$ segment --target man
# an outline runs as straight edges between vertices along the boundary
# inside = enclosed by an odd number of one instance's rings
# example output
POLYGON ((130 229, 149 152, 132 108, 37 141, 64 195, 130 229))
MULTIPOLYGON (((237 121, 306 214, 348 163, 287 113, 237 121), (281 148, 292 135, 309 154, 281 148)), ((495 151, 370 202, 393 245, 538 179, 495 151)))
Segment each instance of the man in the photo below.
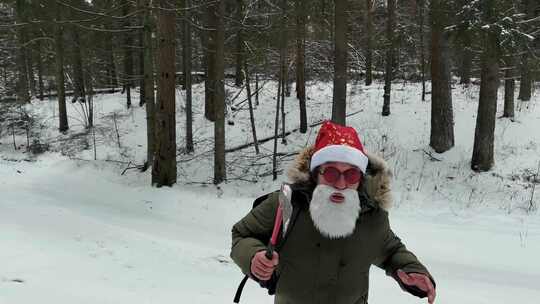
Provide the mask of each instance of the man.
POLYGON ((427 297, 430 304, 435 300, 435 282, 426 269, 390 229, 387 211, 391 200, 389 189, 390 173, 383 160, 366 152, 353 128, 341 126, 327 121, 321 127, 314 147, 304 150, 289 171, 289 177, 293 183, 291 202, 298 211, 286 233, 285 240, 271 260, 265 257, 266 245, 260 239, 268 239, 272 231, 278 203, 278 193, 271 194, 233 227, 231 257, 244 273, 258 281, 271 281, 275 283, 275 304, 285 304, 319 303, 324 304, 367 304, 370 266, 375 265, 385 270, 387 274, 395 279, 403 290, 422 298, 427 297))

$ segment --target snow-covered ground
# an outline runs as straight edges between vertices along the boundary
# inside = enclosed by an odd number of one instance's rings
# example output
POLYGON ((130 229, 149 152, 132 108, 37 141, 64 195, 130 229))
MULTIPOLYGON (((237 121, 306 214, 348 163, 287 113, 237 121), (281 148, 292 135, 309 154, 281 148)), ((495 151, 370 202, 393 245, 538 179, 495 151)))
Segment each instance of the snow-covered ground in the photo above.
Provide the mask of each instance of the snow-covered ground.
MULTIPOLYGON (((242 275, 229 257, 230 227, 249 210, 255 197, 275 189, 286 178, 283 173, 275 183, 270 177, 272 141, 262 145, 260 157, 250 148, 227 154, 229 181, 218 188, 212 185, 212 124, 203 119, 202 91, 199 85, 195 89, 195 154, 179 154, 179 183, 171 188, 151 188, 149 173, 125 168, 143 163, 146 149, 144 108, 125 109, 121 94, 101 95, 96 98, 96 162, 91 135, 85 133, 76 104, 69 104, 71 130, 65 135, 57 135, 56 101, 35 102, 25 110, 35 118, 35 128, 31 136, 49 144, 51 151, 36 157, 24 152, 27 137, 23 131, 16 134, 17 152, 13 147, 11 132, 2 131, 0 142, 0 303, 230 303, 242 275), (120 138, 118 142, 114 125, 116 117, 120 138)), ((379 115, 382 105, 382 84, 371 87, 351 86, 349 102, 349 123, 357 128, 367 148, 384 156, 394 170, 394 208, 390 211, 392 228, 429 268, 437 281, 437 303, 537 303, 540 296, 540 216, 536 210, 528 212, 535 174, 540 160, 540 113, 538 92, 528 104, 519 104, 515 122, 498 118, 496 132, 496 166, 492 172, 477 174, 469 169, 474 133, 478 88, 454 87, 456 147, 444 154, 433 153, 429 147, 430 104, 419 100, 419 86, 415 84, 395 85, 391 116, 384 118, 379 115), (433 162, 428 154, 440 160, 433 162)), ((426 303, 405 293, 379 269, 373 267, 370 294, 370 303, 426 303)), ((260 106, 256 108, 257 130, 260 139, 273 134, 275 84, 267 83, 262 93, 260 106)), ((313 83, 309 88, 309 120, 312 124, 329 115, 332 89, 328 83, 313 83)), ((239 111, 229 110, 229 119, 235 123, 227 126, 227 148, 251 142, 248 112, 245 108, 239 111)), ((292 133, 286 145, 279 144, 279 152, 292 153, 314 140, 318 126, 304 134, 292 133)), ((253 282, 248 282, 241 303, 272 303, 272 299, 253 282)), ((178 91, 178 149, 184 144, 183 95, 178 91)), ((291 98, 287 104, 288 129, 296 128, 297 102, 291 98)), ((294 156, 284 155, 279 166, 285 169, 294 156)), ((540 206, 540 189, 536 189, 533 206, 540 206)), ((229 87, 231 97, 236 96, 236 89, 229 87)))

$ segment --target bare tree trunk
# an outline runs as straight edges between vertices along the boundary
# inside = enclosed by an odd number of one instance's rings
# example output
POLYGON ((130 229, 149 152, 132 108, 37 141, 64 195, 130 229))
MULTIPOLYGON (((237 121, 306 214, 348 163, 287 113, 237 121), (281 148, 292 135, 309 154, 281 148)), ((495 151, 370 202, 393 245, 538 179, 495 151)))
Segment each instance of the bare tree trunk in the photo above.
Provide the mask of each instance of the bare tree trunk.
POLYGON ((425 69, 426 64, 425 57, 425 47, 424 38, 425 34, 424 29, 424 13, 425 5, 424 0, 420 0, 416 2, 418 7, 419 29, 420 51, 421 80, 422 84, 422 101, 425 101, 426 89, 426 80, 425 73, 426 67, 425 69))
POLYGON ((282 0, 281 3, 281 30, 280 61, 280 72, 281 94, 281 109, 282 121, 281 119, 282 127, 282 143, 285 144, 287 143, 285 135, 285 113, 284 106, 286 91, 285 93, 288 80, 287 49, 287 19, 287 0, 282 0))
POLYGON ((143 27, 138 31, 139 35, 138 40, 140 49, 138 50, 139 60, 139 72, 138 74, 140 79, 139 82, 139 106, 143 107, 146 101, 145 90, 145 82, 146 80, 144 76, 145 75, 144 52, 145 45, 144 40, 144 12, 145 8, 141 4, 141 0, 137 0, 138 2, 138 9, 143 11, 140 16, 140 23, 143 27))
POLYGON ((346 124, 346 104, 347 82, 347 11, 347 0, 335 0, 335 20, 334 61, 334 78, 333 95, 332 118, 333 122, 344 125, 346 124))
MULTIPOLYGON (((17 67, 18 76, 17 79, 17 101, 22 104, 30 102, 29 89, 28 85, 27 54, 26 47, 25 45, 27 41, 27 34, 26 25, 24 26, 19 26, 17 33, 18 46, 17 67)), ((26 5, 23 0, 16 0, 16 18, 18 23, 26 23, 26 5)))
POLYGON ((38 83, 38 98, 41 100, 45 99, 44 98, 44 92, 43 71, 43 62, 41 53, 42 51, 41 41, 37 39, 36 43, 38 51, 37 56, 38 60, 37 61, 38 83))
POLYGON ((514 75, 515 61, 510 53, 508 56, 508 63, 505 72, 505 79, 504 110, 503 117, 507 117, 513 119, 515 115, 515 105, 514 101, 515 83, 514 75))
POLYGON ((437 153, 442 153, 451 149, 454 145, 454 126, 450 76, 448 36, 443 32, 447 21, 447 15, 446 10, 449 8, 443 4, 440 0, 432 0, 430 9, 432 30, 431 37, 431 64, 432 86, 431 128, 430 145, 437 153))
POLYGON ((144 0, 144 14, 143 37, 144 46, 143 50, 144 62, 144 95, 146 108, 147 124, 147 158, 146 163, 147 167, 152 166, 154 157, 155 147, 156 128, 155 109, 154 71, 153 54, 154 46, 152 40, 152 33, 154 30, 154 26, 152 18, 152 12, 150 6, 150 0, 144 0))
POLYGON ((236 20, 239 24, 238 27, 236 41, 236 65, 235 84, 238 88, 242 85, 243 81, 243 74, 242 70, 244 57, 244 51, 243 28, 244 4, 244 0, 236 0, 237 4, 237 11, 236 20))
POLYGON ((55 25, 55 36, 56 66, 56 80, 57 92, 59 108, 59 132, 66 132, 69 128, 67 114, 65 95, 64 63, 64 56, 63 33, 63 26, 58 21, 62 20, 61 13, 58 9, 57 4, 55 4, 56 12, 56 18, 57 22, 55 25))
POLYGON ((460 68, 460 84, 464 84, 466 85, 470 84, 471 73, 472 67, 473 54, 472 49, 471 33, 467 31, 463 34, 463 44, 462 55, 462 60, 460 68))
POLYGON ((175 107, 175 18, 175 5, 167 0, 161 0, 157 1, 159 7, 157 31, 158 43, 158 53, 157 59, 159 80, 158 83, 158 98, 156 110, 156 142, 154 160, 152 170, 152 184, 160 187, 165 185, 172 186, 177 181, 176 152, 176 130, 175 107))
POLYGON ((83 66, 81 52, 81 42, 79 33, 75 25, 71 25, 71 36, 73 40, 73 59, 74 81, 74 94, 73 98, 75 102, 80 97, 84 102, 86 94, 84 84, 83 66))
POLYGON ((492 33, 487 33, 484 44, 484 48, 482 56, 482 67, 481 74, 480 95, 474 142, 473 153, 471 163, 471 169, 475 171, 489 171, 492 167, 494 163, 494 134, 496 118, 497 104, 497 94, 499 83, 499 63, 498 44, 497 37, 492 33))
POLYGON ((118 79, 114 57, 113 37, 113 33, 107 33, 104 35, 107 35, 106 41, 107 63, 107 72, 109 80, 109 85, 112 89, 118 87, 118 79))
POLYGON ((214 93, 214 108, 215 116, 214 129, 215 143, 214 166, 214 184, 219 184, 226 180, 225 138, 225 100, 224 77, 224 53, 225 31, 224 26, 225 0, 217 0, 213 7, 213 24, 215 43, 215 58, 214 93))
POLYGON ((300 133, 307 133, 307 121, 306 100, 305 77, 305 65, 304 63, 305 51, 306 21, 305 2, 301 0, 295 0, 296 18, 296 91, 299 102, 300 114, 300 133))
POLYGON ((215 122, 216 118, 215 107, 215 86, 216 78, 215 80, 216 70, 215 64, 216 58, 216 35, 217 29, 212 25, 215 24, 214 15, 214 6, 208 3, 207 7, 206 18, 206 22, 209 28, 205 34, 206 36, 206 65, 207 63, 206 70, 205 97, 205 117, 210 121, 215 122))
MULTIPOLYGON (((123 33, 124 39, 124 76, 124 80, 123 85, 126 92, 126 103, 128 110, 131 106, 131 92, 133 72, 133 57, 132 50, 133 40, 130 32, 123 33)), ((122 0, 123 10, 124 17, 130 13, 130 6, 127 0, 122 0)), ((126 17, 123 23, 124 29, 127 29, 131 26, 129 18, 126 17)))
POLYGON ((372 84, 373 78, 372 73, 373 75, 372 69, 373 63, 372 65, 373 49, 374 45, 373 44, 373 17, 374 5, 373 0, 366 0, 366 9, 365 7, 366 15, 366 70, 366 74, 365 85, 368 86, 372 84))
POLYGON ((245 77, 247 96, 250 115, 250 120, 252 132, 254 147, 255 145, 255 150, 257 155, 260 153, 259 148, 257 137, 255 120, 254 115, 250 83, 250 75, 249 73, 247 59, 244 63, 244 79, 245 77))
MULTIPOLYGON (((530 101, 532 94, 533 75, 531 55, 529 50, 525 48, 522 56, 521 63, 521 78, 520 83, 519 94, 518 99, 522 101, 530 101)), ((537 7, 540 7, 537 0, 523 0, 521 1, 523 12, 527 15, 527 19, 532 20, 535 16, 537 7)))
POLYGON ((530 66, 531 66, 531 61, 528 54, 523 54, 521 61, 521 78, 520 83, 519 94, 518 99, 522 101, 530 101, 532 94, 532 74, 530 66))
POLYGON ((184 39, 183 53, 184 67, 184 84, 186 92, 186 152, 190 153, 194 151, 193 140, 193 126, 192 103, 192 49, 191 10, 190 12, 191 4, 191 0, 185 0, 185 6, 184 39))
POLYGON ((393 77, 394 55, 395 44, 394 33, 396 21, 395 8, 396 10, 396 0, 387 0, 387 25, 386 32, 388 43, 388 47, 386 51, 385 76, 384 94, 383 96, 384 100, 383 104, 382 113, 383 116, 390 116, 391 89, 391 85, 393 77))

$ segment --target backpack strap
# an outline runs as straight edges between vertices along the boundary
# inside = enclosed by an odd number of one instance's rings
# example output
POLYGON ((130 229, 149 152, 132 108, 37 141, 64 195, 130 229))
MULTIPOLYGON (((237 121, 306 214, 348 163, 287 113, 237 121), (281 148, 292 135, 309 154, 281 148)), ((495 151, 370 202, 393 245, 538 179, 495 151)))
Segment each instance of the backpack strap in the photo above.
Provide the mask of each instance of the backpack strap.
POLYGON ((239 303, 242 292, 245 285, 249 277, 248 274, 247 276, 246 274, 240 283, 237 289, 233 302, 235 303, 239 303))

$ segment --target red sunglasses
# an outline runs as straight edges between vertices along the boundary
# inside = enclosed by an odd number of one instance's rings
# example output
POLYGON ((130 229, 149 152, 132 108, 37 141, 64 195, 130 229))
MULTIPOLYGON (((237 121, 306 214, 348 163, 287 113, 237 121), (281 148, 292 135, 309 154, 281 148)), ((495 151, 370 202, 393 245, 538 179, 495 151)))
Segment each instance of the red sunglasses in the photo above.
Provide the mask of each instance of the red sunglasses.
POLYGON ((343 172, 339 171, 336 167, 327 166, 329 167, 319 169, 319 174, 323 175, 324 178, 327 182, 332 184, 338 181, 343 174, 346 183, 350 185, 357 183, 361 180, 362 176, 361 172, 359 170, 352 168, 347 170, 343 172))

